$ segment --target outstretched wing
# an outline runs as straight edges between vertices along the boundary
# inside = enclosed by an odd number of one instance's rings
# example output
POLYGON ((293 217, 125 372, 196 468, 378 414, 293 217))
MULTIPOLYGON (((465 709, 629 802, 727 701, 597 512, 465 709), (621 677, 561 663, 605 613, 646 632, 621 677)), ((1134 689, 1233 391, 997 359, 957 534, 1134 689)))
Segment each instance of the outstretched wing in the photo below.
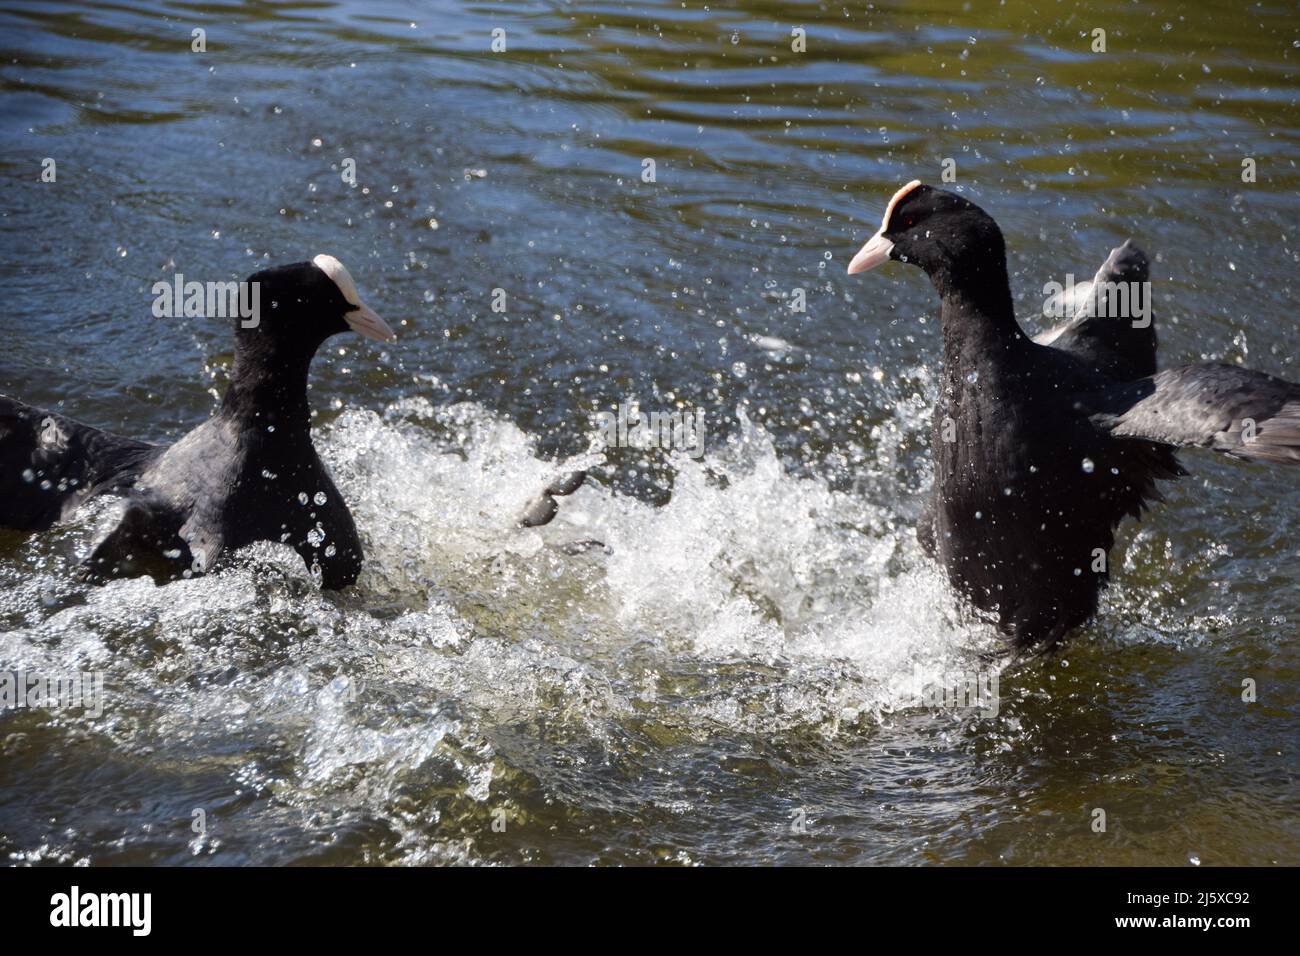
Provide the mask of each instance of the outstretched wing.
POLYGON ((1157 342, 1148 281, 1150 272, 1147 254, 1127 239, 1121 246, 1114 249, 1092 279, 1049 299, 1043 308, 1046 315, 1069 316, 1066 322, 1033 338, 1036 343, 1070 353, 1109 377, 1125 381, 1155 374, 1157 342))
POLYGON ((92 494, 128 487, 143 466, 162 450, 157 446, 113 435, 51 412, 0 395, 0 526, 29 530, 45 529, 59 520, 92 494))
POLYGON ((1300 385, 1262 373, 1226 364, 1214 363, 1178 367, 1135 381, 1112 387, 1080 398, 1081 404, 1091 412, 1094 425, 1118 437, 1142 439, 1167 445, 1207 447, 1242 459, 1300 466, 1300 385))

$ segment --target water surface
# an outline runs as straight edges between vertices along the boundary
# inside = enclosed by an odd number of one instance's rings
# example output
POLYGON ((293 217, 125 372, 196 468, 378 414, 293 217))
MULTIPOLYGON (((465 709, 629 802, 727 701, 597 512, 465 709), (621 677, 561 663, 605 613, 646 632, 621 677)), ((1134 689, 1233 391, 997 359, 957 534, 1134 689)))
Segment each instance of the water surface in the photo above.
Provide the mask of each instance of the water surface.
POLYGON ((27 708, 0 714, 0 851, 10 863, 630 863, 1259 864, 1300 862, 1296 790, 1300 487, 1293 473, 1187 453, 1192 474, 1142 526, 1125 525, 1102 613, 1060 657, 1006 669, 986 663, 990 629, 962 613, 912 534, 929 475, 928 424, 939 366, 937 303, 920 273, 897 266, 854 278, 843 271, 897 186, 956 160, 957 186, 996 216, 1007 238, 1018 310, 1035 329, 1045 281, 1090 274, 1112 246, 1131 236, 1151 253, 1164 365, 1216 358, 1300 380, 1296 341, 1300 19, 1289 4, 1059 4, 615 3, 10 4, 0 13, 1 391, 134 436, 171 441, 212 412, 227 379, 231 340, 222 322, 151 317, 151 284, 174 275, 218 281, 329 251, 401 336, 392 347, 340 337, 316 359, 317 440, 358 520, 369 562, 356 589, 322 595, 293 554, 255 547, 202 580, 81 585, 74 574, 108 506, 37 538, 0 531, 0 669, 107 675, 105 714, 27 708), (632 448, 589 454, 594 412, 619 404, 705 410, 708 442, 702 459, 632 448), (915 705, 917 690, 972 668, 999 677, 997 718, 915 705), (594 478, 541 533, 511 526, 521 504, 564 463, 592 463, 594 478), (609 547, 571 555, 565 544, 595 537, 609 547), (57 160, 57 183, 39 182, 43 158, 57 160), (1107 53, 1091 52, 1093 29, 1107 30, 1107 53))

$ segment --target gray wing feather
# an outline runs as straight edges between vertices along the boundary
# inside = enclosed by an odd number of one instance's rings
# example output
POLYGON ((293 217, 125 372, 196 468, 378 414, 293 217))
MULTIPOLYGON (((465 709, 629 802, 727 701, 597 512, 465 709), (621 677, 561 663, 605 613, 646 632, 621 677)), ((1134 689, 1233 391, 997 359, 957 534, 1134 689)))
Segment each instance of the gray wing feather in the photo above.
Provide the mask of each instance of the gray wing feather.
POLYGON ((1154 374, 1156 367, 1156 333, 1152 317, 1149 284, 1149 262, 1146 254, 1129 240, 1113 249, 1092 280, 1073 287, 1069 295, 1063 292, 1049 299, 1044 306, 1045 315, 1069 315, 1066 322, 1033 338, 1035 343, 1070 353, 1112 378, 1127 380, 1154 374))
POLYGON ((1242 459, 1300 466, 1300 385, 1263 373, 1225 364, 1213 363, 1178 367, 1083 398, 1081 403, 1092 411, 1091 421, 1098 427, 1118 437, 1143 439, 1168 445, 1207 447, 1242 459))

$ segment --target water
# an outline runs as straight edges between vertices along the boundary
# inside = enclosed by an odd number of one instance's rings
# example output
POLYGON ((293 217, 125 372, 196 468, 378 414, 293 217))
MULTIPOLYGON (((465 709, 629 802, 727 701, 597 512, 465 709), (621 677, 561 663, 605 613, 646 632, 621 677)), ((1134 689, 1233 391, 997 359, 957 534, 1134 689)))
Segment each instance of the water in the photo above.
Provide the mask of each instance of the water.
POLYGON ((1300 489, 1295 474, 1187 453, 1193 473, 1142 526, 1125 525, 1103 613, 1057 658, 1008 668, 989 663, 990 629, 962 613, 912 536, 928 473, 928 419, 939 364, 937 306, 920 272, 893 266, 860 278, 842 274, 896 186, 955 159, 959 185, 997 217, 1007 236, 1018 308, 1032 326, 1045 281, 1090 276, 1109 248, 1131 235, 1151 253, 1164 365, 1221 358, 1300 380, 1295 345, 1299 18, 1287 5, 1100 4, 1091 18, 1056 4, 1010 2, 988 10, 937 0, 921 10, 824 4, 341 3, 308 6, 23 4, 0 13, 2 391, 138 437, 172 440, 214 410, 232 358, 221 322, 150 317, 154 280, 241 278, 265 265, 334 253, 401 337, 392 347, 339 337, 316 360, 317 442, 356 514, 369 562, 356 589, 320 594, 294 555, 261 546, 205 579, 84 586, 73 574, 106 508, 37 538, 0 531, 0 669, 105 673, 105 713, 25 708, 0 714, 0 852, 12 863, 855 863, 1300 863, 1296 792, 1300 489), (591 454, 594 413, 621 403, 705 411, 704 456, 641 448, 591 454), (595 476, 540 532, 511 526, 523 502, 562 467, 587 463, 595 476), (1000 683, 997 717, 925 706, 917 692, 972 670, 1000 683), (57 183, 38 182, 43 157, 57 160, 57 183), (792 27, 807 29, 807 53, 791 52, 792 27), (1089 51, 1096 26, 1107 29, 1107 53, 1089 51), (194 27, 206 28, 207 53, 189 50, 194 27))

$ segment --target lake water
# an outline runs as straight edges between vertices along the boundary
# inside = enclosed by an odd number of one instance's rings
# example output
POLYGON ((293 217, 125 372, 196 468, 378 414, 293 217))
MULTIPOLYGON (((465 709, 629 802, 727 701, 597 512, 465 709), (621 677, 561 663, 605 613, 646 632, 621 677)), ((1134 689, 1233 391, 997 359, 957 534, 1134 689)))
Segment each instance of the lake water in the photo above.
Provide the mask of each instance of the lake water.
POLYGON ((1037 330, 1044 282, 1091 275, 1111 247, 1131 236, 1151 254, 1163 365, 1225 359, 1298 380, 1296 296, 1300 202, 1300 16, 1291 4, 1069 4, 612 3, 8 4, 0 15, 1 391, 135 437, 171 441, 211 413, 226 382, 232 342, 221 321, 152 318, 150 286, 160 279, 226 280, 328 251, 400 334, 391 347, 340 336, 319 354, 312 374, 317 443, 352 506, 369 555, 361 583, 342 594, 320 593, 294 554, 255 547, 208 577, 159 585, 144 577, 90 588, 74 576, 106 508, 34 538, 0 530, 0 670, 104 675, 103 713, 28 707, 0 712, 0 855, 14 863, 537 863, 1298 864, 1300 488, 1296 473, 1185 453, 1191 474, 1142 525, 1125 524, 1102 613, 1060 656, 1010 667, 989 662, 990 628, 962 613, 912 532, 930 477, 927 430, 940 362, 936 299, 920 272, 895 265, 855 278, 843 272, 897 186, 955 163, 956 184, 1002 224, 1019 312, 1037 330), (704 455, 634 447, 591 453, 595 414, 620 404, 704 414, 704 455), (562 466, 586 463, 594 476, 540 532, 512 526, 522 504, 562 466), (928 705, 922 691, 968 673, 999 684, 997 716, 928 705))

